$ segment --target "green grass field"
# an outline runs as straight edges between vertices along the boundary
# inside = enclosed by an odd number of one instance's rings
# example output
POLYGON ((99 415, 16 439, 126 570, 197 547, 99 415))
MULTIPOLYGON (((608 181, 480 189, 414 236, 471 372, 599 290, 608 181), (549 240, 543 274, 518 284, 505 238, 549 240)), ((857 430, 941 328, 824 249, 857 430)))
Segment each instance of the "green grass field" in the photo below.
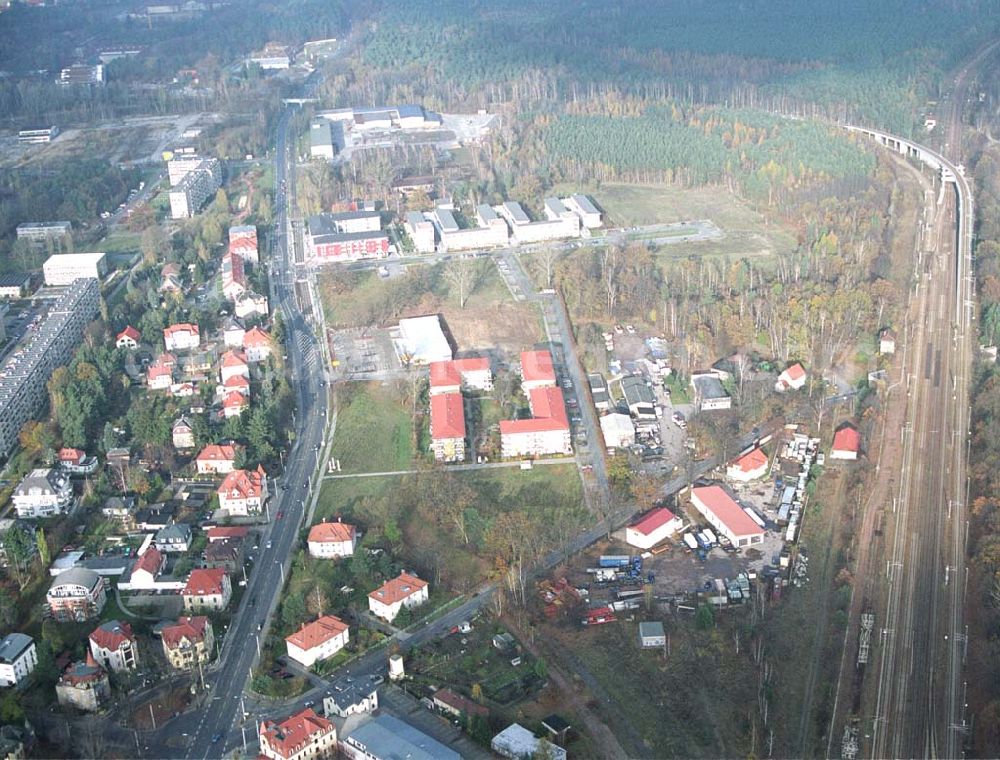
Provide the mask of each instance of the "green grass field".
POLYGON ((340 461, 343 472, 372 472, 393 471, 410 468, 414 459, 413 427, 410 415, 393 388, 376 383, 339 385, 337 427, 334 439, 333 454, 340 461))

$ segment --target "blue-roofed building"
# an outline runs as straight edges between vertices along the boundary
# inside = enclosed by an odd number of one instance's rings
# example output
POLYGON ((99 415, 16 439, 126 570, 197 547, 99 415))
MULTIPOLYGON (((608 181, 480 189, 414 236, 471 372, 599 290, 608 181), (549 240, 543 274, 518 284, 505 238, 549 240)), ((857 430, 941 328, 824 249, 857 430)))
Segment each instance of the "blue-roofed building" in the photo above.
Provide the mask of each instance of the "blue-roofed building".
POLYGON ((384 714, 363 724, 341 740, 340 748, 344 755, 353 760, 461 760, 461 755, 414 727, 392 716, 384 714))

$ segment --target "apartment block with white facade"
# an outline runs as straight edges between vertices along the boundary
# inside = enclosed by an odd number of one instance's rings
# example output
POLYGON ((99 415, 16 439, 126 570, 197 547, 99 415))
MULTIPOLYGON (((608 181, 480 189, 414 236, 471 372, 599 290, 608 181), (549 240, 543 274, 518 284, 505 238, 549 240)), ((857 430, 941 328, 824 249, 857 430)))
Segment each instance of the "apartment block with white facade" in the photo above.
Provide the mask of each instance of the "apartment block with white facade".
POLYGON ((73 500, 73 489, 69 476, 55 469, 37 468, 26 475, 15 489, 11 499, 18 517, 23 519, 47 517, 63 513, 68 510, 73 500))
POLYGON ((286 637, 286 644, 288 656, 305 667, 310 667, 318 661, 328 659, 342 650, 349 642, 349 626, 344 622, 333 615, 325 615, 312 622, 307 624, 294 633, 286 637))
POLYGON ((216 192, 221 184, 221 167, 217 159, 204 159, 197 167, 186 173, 176 186, 169 191, 169 197, 171 212, 171 218, 176 219, 193 217, 201 208, 216 192))
POLYGON ((23 633, 15 632, 7 635, 0 643, 0 687, 8 687, 17 685, 23 682, 34 669, 38 661, 37 656, 36 645, 31 637, 23 633))
POLYGON ((24 349, 9 356, 0 370, 0 455, 8 455, 18 441, 18 435, 24 424, 35 416, 48 397, 46 385, 54 369, 67 363, 80 342, 84 328, 98 313, 99 291, 97 279, 88 278, 74 281, 52 306, 48 316, 34 332, 31 340, 24 349))

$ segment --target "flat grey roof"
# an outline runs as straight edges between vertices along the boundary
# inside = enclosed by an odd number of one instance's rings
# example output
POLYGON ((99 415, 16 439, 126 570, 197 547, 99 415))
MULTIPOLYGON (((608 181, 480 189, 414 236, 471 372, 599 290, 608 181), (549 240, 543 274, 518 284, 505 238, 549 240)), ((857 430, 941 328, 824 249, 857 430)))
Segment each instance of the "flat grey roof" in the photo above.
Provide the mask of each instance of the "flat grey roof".
POLYGON ((390 715, 384 714, 364 724, 349 734, 347 739, 356 744, 362 745, 370 755, 385 760, 461 760, 461 755, 410 725, 390 715))
POLYGON ((712 399, 729 397, 728 396, 719 378, 713 375, 704 375, 694 378, 694 382, 697 389, 703 398, 712 399))
POLYGON ((519 203, 515 201, 508 201, 503 204, 515 224, 526 224, 530 222, 528 217, 519 203))
POLYGON ((442 231, 445 232, 450 232, 457 231, 460 229, 451 211, 443 208, 439 208, 435 210, 435 214, 442 231))
POLYGON ((486 224, 498 218, 497 214, 492 207, 485 203, 477 205, 477 216, 479 216, 481 223, 486 224))
POLYGON ((33 639, 28 635, 18 632, 14 632, 7 635, 0 643, 0 662, 5 663, 13 663, 26 649, 32 645, 33 639))
POLYGON ((416 225, 427 221, 421 212, 411 211, 406 214, 406 220, 408 224, 415 227, 416 225))
POLYGON ((652 621, 650 622, 640 622, 639 628, 640 636, 644 638, 649 637, 666 636, 662 622, 656 621, 652 621))
POLYGON ((333 142, 332 131, 330 122, 325 121, 317 121, 312 123, 310 129, 310 142, 312 147, 327 146, 332 146, 333 142))
POLYGON ((575 194, 571 196, 573 199, 584 213, 599 213, 597 209, 586 195, 580 194, 575 194))
POLYGON ((655 403, 654 394, 643 378, 636 376, 630 376, 622 379, 622 390, 629 405, 644 404, 651 404, 655 403))

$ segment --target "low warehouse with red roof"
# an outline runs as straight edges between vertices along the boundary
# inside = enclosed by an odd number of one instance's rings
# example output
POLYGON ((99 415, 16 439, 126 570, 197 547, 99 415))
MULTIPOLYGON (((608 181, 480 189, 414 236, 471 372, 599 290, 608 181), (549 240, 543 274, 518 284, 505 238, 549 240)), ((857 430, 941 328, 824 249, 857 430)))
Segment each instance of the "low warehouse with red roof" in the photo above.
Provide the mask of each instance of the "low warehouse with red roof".
POLYGON ((730 541, 735 548, 743 547, 761 543, 765 532, 723 488, 717 485, 692 488, 691 503, 699 511, 709 524, 730 541))
POLYGON ((636 523, 626 528, 626 542, 630 545, 640 549, 649 549, 679 530, 683 524, 682 520, 665 507, 660 507, 652 510, 645 515, 636 523))

